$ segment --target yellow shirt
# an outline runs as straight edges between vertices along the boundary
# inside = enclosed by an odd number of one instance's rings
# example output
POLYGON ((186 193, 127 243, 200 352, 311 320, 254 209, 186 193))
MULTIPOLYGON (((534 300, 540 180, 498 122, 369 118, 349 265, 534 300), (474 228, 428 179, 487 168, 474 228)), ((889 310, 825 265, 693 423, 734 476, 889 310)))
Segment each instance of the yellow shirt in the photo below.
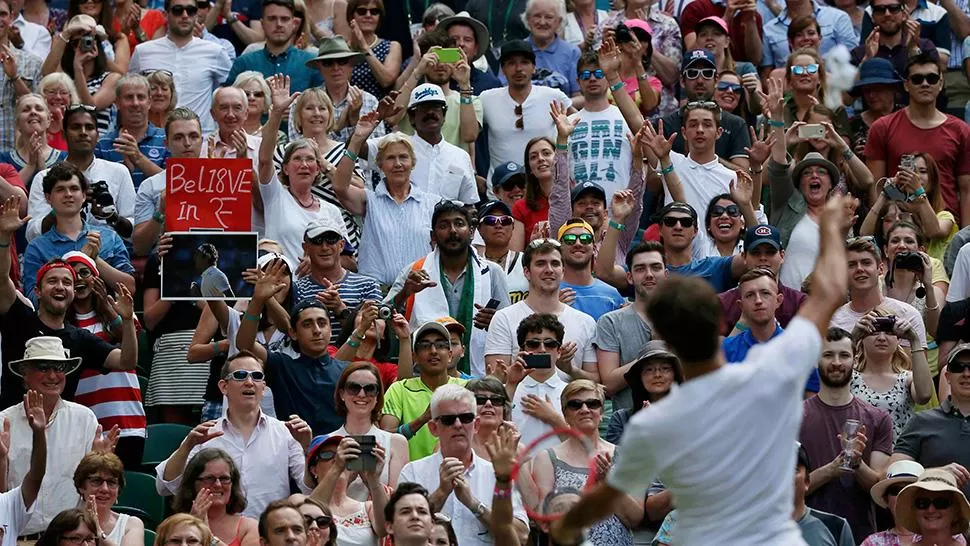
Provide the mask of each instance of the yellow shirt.
MULTIPOLYGON (((403 424, 408 423, 418 418, 429 406, 433 392, 423 381, 420 377, 414 377, 392 383, 385 394, 384 401, 383 414, 395 416, 403 424)), ((430 433, 429 427, 425 425, 420 428, 408 442, 410 460, 414 461, 432 454, 438 441, 437 437, 430 433)), ((449 376, 448 383, 464 386, 467 380, 449 376)))

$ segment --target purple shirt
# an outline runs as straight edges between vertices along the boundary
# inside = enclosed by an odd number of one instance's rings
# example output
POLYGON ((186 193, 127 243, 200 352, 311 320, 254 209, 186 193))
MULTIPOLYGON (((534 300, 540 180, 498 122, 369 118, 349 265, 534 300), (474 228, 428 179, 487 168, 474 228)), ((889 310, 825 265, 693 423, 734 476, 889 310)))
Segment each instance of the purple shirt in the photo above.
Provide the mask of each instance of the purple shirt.
MULTIPOLYGON (((727 336, 732 332, 736 323, 740 320, 742 312, 739 301, 740 297, 739 288, 735 287, 719 294, 723 315, 722 335, 727 336)), ((776 311, 776 318, 782 328, 787 328, 788 324, 797 313, 801 305, 807 297, 802 291, 789 288, 783 285, 779 285, 779 289, 783 297, 783 301, 776 311)))

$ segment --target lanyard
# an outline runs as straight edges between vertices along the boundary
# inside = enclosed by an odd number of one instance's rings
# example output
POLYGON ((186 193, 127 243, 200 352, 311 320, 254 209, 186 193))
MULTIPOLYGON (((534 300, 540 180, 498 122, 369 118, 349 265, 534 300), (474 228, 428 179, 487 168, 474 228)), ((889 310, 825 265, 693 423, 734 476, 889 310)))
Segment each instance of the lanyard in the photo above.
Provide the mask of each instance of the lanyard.
MULTIPOLYGON (((411 0, 402 0, 405 8, 408 25, 413 22, 411 18, 411 0)), ((423 12, 427 10, 430 0, 424 0, 424 6, 422 12, 422 18, 423 16, 423 12)))
MULTIPOLYGON (((501 34, 500 39, 497 43, 501 44, 504 43, 507 33, 507 27, 513 8, 518 0, 508 0, 508 4, 503 21, 501 29, 501 34)), ((488 17, 488 29, 494 33, 492 21, 493 21, 494 6, 491 1, 489 4, 488 17)), ((494 39, 492 43, 496 43, 494 39)))

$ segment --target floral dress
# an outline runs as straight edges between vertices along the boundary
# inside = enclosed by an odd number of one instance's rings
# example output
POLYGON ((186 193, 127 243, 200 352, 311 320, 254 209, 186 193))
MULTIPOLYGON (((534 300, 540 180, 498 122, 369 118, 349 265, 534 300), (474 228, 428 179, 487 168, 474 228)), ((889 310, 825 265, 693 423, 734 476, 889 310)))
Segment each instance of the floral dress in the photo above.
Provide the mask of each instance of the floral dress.
MULTIPOLYGON (((623 523, 615 513, 590 528, 588 538, 591 544, 598 545, 623 546, 634 546, 633 534, 623 523)), ((576 467, 568 464, 557 458, 551 447, 547 451, 555 473, 555 489, 572 488, 581 491, 587 482, 588 469, 576 467)))
POLYGON ((891 417, 893 424, 893 433, 894 441, 899 438, 904 428, 913 414, 912 402, 908 385, 911 380, 912 372, 906 371, 898 373, 895 381, 889 391, 883 392, 877 392, 868 386, 859 372, 854 371, 850 384, 851 393, 862 400, 878 408, 885 410, 891 417))

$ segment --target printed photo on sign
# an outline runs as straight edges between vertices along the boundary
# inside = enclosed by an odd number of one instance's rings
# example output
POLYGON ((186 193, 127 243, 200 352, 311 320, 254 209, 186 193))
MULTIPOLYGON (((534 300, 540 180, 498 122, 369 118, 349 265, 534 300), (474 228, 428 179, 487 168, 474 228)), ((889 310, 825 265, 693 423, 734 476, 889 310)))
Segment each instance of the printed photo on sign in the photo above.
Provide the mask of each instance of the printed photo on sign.
POLYGON ((254 232, 209 232, 193 231, 172 233, 172 247, 162 259, 161 268, 161 299, 166 300, 230 300, 252 298, 254 286, 243 280, 243 271, 257 267, 257 249, 258 235, 254 232))
POLYGON ((251 230, 253 170, 251 161, 247 159, 199 158, 169 158, 166 163, 166 184, 165 215, 166 231, 172 232, 205 229, 239 232, 247 232, 251 230))

